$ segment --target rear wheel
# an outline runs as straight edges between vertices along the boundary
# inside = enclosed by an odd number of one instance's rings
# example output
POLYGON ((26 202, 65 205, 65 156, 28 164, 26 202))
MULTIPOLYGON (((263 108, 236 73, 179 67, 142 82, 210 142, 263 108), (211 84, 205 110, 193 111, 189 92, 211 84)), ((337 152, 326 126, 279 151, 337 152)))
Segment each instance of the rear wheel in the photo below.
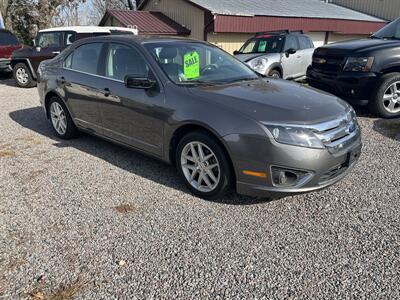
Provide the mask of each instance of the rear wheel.
POLYGON ((381 117, 386 118, 391 118, 395 117, 400 116, 400 73, 391 73, 389 74, 385 74, 380 80, 378 84, 377 89, 373 96, 369 102, 369 110, 373 113, 381 117))
POLYGON ((14 66, 13 71, 14 79, 15 79, 18 86, 24 88, 28 88, 36 86, 36 82, 33 78, 31 73, 29 69, 25 63, 19 63, 14 66))
POLYGON ((268 74, 269 77, 276 78, 278 79, 281 78, 281 74, 278 70, 274 69, 276 70, 271 70, 268 74))
POLYGON ((188 134, 182 138, 178 145, 177 149, 176 162, 179 173, 193 194, 206 199, 214 199, 223 196, 228 190, 231 184, 232 172, 226 153, 218 141, 206 133, 200 131, 196 131, 188 134))
POLYGON ((59 138, 66 139, 70 139, 75 137, 78 135, 78 131, 63 101, 55 96, 50 99, 48 107, 49 111, 50 122, 55 133, 59 138))

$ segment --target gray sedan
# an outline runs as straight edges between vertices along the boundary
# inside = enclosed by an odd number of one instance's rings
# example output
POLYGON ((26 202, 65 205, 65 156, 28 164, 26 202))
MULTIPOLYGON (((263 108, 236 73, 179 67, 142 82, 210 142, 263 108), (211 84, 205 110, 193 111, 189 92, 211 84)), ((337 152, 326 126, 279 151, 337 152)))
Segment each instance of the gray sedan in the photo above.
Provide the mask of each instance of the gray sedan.
POLYGON ((92 38, 79 41, 52 60, 43 62, 39 68, 38 90, 44 110, 56 135, 64 139, 75 138, 80 130, 147 154, 176 166, 182 178, 193 193, 201 197, 209 199, 222 196, 233 186, 241 194, 264 197, 276 193, 284 194, 311 191, 326 187, 342 179, 352 169, 360 154, 361 148, 360 132, 354 112, 348 104, 331 95, 290 82, 266 78, 257 74, 238 60, 214 46, 203 42, 173 38, 154 38, 122 36, 92 38))

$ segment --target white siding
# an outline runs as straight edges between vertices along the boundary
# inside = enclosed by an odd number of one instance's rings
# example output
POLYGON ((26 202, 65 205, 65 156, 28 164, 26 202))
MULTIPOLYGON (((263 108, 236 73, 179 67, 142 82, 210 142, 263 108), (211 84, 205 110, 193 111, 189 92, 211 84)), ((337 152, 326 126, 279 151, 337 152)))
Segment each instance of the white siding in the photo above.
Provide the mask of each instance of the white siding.
POLYGON ((325 40, 326 32, 307 32, 306 35, 308 35, 312 40, 316 48, 324 45, 325 44, 325 40))
POLYGON ((207 41, 215 45, 232 54, 234 50, 239 50, 244 43, 251 37, 255 35, 254 34, 238 33, 208 33, 207 37, 207 41))
POLYGON ((347 35, 334 33, 330 33, 329 36, 329 43, 332 43, 342 41, 358 39, 362 39, 367 37, 370 35, 347 35))
POLYGON ((190 38, 201 40, 204 40, 204 11, 197 7, 183 0, 150 0, 143 8, 143 10, 152 11, 159 11, 181 25, 191 30, 190 38))

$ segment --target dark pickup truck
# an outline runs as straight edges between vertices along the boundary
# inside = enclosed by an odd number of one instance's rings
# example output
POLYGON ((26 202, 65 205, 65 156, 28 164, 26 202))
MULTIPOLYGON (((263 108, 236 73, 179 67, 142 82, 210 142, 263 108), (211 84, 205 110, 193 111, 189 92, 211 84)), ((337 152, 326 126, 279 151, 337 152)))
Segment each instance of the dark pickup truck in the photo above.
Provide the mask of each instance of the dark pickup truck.
POLYGON ((352 104, 359 105, 368 105, 370 111, 380 117, 389 118, 400 116, 400 18, 387 25, 369 38, 365 39, 342 42, 326 45, 315 50, 313 57, 312 64, 307 71, 307 77, 309 84, 313 87, 321 89, 332 93, 346 100, 352 104))

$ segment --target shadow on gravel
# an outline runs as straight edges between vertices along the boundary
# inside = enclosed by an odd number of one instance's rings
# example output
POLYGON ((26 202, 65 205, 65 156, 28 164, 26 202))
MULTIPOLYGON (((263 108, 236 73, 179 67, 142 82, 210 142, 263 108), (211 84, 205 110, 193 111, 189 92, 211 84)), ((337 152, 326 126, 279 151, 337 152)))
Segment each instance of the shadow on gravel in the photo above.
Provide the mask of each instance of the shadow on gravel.
POLYGON ((375 116, 369 112, 368 107, 366 106, 353 106, 354 110, 356 111, 357 117, 370 118, 375 118, 375 116))
POLYGON ((398 119, 381 119, 374 121, 373 125, 373 129, 377 132, 385 136, 395 140, 400 141, 400 118, 398 119))
MULTIPOLYGON (((33 107, 12 112, 9 114, 10 118, 22 126, 42 135, 50 138, 56 141, 55 146, 60 148, 67 147, 72 147, 91 155, 99 158, 117 167, 133 173, 158 183, 184 192, 189 193, 176 171, 172 166, 134 151, 89 135, 83 134, 78 138, 73 140, 62 140, 55 137, 41 107, 33 107)), ((216 202, 231 205, 250 205, 272 201, 272 199, 261 199, 237 195, 236 193, 232 193, 222 199, 214 200, 216 202)), ((273 201, 279 199, 274 197, 273 201)))
POLYGON ((16 87, 15 81, 12 76, 12 73, 4 73, 0 72, 0 85, 4 85, 16 87))

